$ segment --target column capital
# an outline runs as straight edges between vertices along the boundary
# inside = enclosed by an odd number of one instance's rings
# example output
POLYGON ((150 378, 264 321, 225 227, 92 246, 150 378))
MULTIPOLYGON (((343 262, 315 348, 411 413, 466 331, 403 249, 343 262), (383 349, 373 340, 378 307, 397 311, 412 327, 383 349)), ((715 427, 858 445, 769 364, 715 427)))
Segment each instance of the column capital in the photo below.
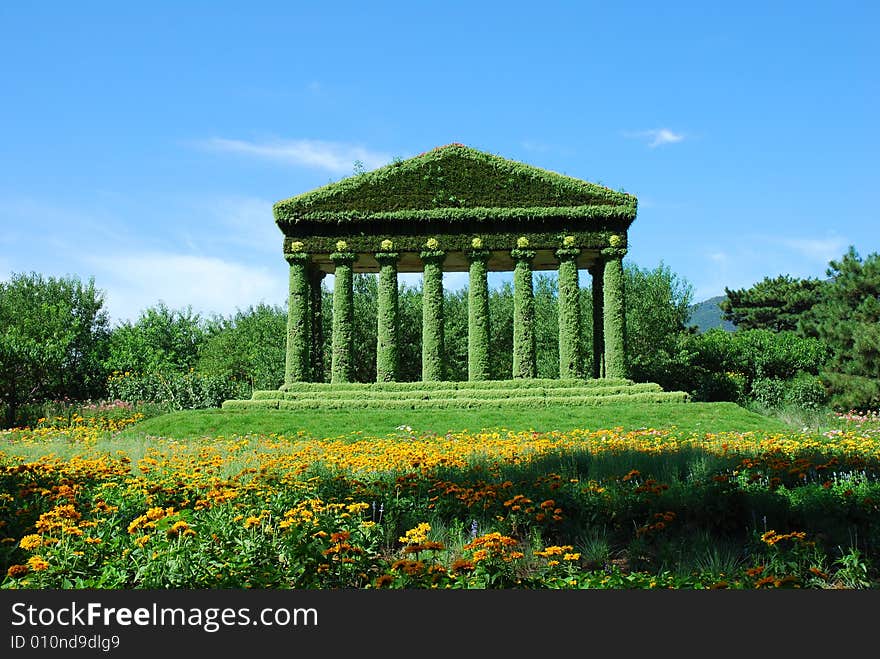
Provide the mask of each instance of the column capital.
POLYGON ((300 251, 295 251, 291 252, 285 252, 284 255, 285 260, 287 261, 289 265, 299 264, 303 264, 309 261, 310 257, 308 253, 300 251))
POLYGON ((491 254, 490 250, 481 248, 473 248, 475 249, 466 250, 464 252, 470 263, 477 262, 485 262, 489 259, 491 254))
POLYGON ((576 259, 580 255, 581 251, 579 248, 567 247, 563 247, 555 251, 556 258, 560 261, 570 261, 576 259))
POLYGON ((357 254, 350 252, 334 252, 329 255, 330 260, 337 266, 342 265, 352 265, 357 258, 357 254))
POLYGON ((420 252, 420 258, 423 263, 431 263, 441 265, 446 257, 446 252, 442 250, 425 250, 420 252))
POLYGON ((601 254, 609 260, 618 259, 622 259, 627 253, 627 248, 621 247, 610 247, 601 249, 601 254))
POLYGON ((513 248, 510 252, 512 258, 517 261, 521 262, 525 262, 530 263, 535 257, 537 252, 534 250, 519 248, 513 248))
POLYGON ((374 256, 378 262, 382 265, 396 265, 399 259, 399 252, 393 251, 382 251, 374 253, 374 256))

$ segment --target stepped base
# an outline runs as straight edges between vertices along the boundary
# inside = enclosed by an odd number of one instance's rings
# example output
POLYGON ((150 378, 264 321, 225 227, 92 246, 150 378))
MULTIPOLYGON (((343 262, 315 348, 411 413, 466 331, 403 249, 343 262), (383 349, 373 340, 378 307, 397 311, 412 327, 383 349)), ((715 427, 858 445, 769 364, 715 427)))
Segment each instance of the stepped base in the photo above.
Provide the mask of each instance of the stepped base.
POLYGON ((583 406, 627 402, 685 402, 690 398, 686 393, 677 391, 666 392, 655 383, 635 383, 629 380, 608 378, 583 380, 529 379, 490 381, 377 383, 293 383, 278 390, 255 391, 250 400, 226 400, 221 407, 228 410, 245 410, 356 409, 465 409, 568 405, 583 406))

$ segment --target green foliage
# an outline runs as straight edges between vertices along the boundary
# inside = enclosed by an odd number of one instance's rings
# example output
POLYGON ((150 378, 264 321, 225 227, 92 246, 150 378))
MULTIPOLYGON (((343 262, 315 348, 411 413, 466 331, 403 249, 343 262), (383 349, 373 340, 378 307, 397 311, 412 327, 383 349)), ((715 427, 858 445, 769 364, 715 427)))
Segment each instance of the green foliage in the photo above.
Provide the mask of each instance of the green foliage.
POLYGON ((108 331, 108 318, 103 306, 103 293, 96 289, 92 280, 84 284, 79 279, 67 277, 57 278, 32 274, 12 274, 9 280, 0 283, 0 402, 5 409, 4 424, 8 426, 16 425, 21 405, 37 403, 53 398, 90 398, 103 393, 105 372, 102 364, 108 331))
POLYGON ((638 381, 657 381, 666 377, 668 356, 675 353, 678 336, 686 331, 693 294, 691 285, 673 272, 668 266, 662 263, 653 270, 627 264, 624 269, 626 298, 626 346, 629 365, 629 376, 638 381))
POLYGON ((725 287, 726 298, 720 302, 724 320, 734 323, 739 330, 764 329, 775 331, 793 331, 797 329, 799 320, 816 304, 824 282, 814 279, 797 279, 785 274, 774 278, 767 277, 749 288, 734 290, 725 287))
POLYGON ((459 289, 454 291, 445 291, 444 296, 444 337, 446 380, 459 381, 468 379, 468 374, 470 356, 469 351, 469 310, 468 303, 469 289, 459 289))
POLYGON ((238 312, 228 317, 214 319, 208 326, 198 360, 197 370, 201 373, 223 377, 227 379, 246 383, 253 389, 267 389, 280 387, 284 379, 284 364, 286 351, 285 338, 287 319, 286 310, 280 307, 261 304, 238 312))
POLYGON ((332 305, 332 353, 331 382, 336 383, 351 381, 354 373, 354 339, 353 335, 354 323, 353 276, 352 265, 356 255, 349 253, 334 253, 331 257, 335 264, 334 281, 334 289, 332 305))
POLYGON ((199 373, 191 370, 147 373, 143 374, 129 373, 117 373, 110 376, 107 382, 108 394, 113 398, 132 404, 153 403, 161 405, 166 411, 220 407, 225 401, 246 396, 251 390, 247 382, 235 380, 227 376, 199 373))
POLYGON ((624 241, 622 229, 594 228, 590 230, 581 230, 565 227, 551 231, 544 225, 531 224, 514 233, 507 224, 502 232, 493 227, 487 227, 483 230, 466 231, 462 225, 438 224, 424 227, 423 231, 413 232, 411 224, 404 232, 403 227, 378 227, 374 230, 354 233, 349 227, 324 226, 316 227, 314 232, 285 238, 284 243, 287 250, 295 242, 301 243, 303 251, 312 254, 331 254, 337 250, 336 243, 343 237, 349 251, 359 253, 372 253, 381 249, 381 241, 387 238, 392 239, 395 249, 401 252, 421 252, 424 248, 426 235, 436 236, 440 241, 444 250, 448 252, 472 252, 474 238, 479 237, 482 242, 482 249, 491 251, 510 250, 516 245, 517 239, 525 235, 534 248, 557 250, 567 236, 572 236, 578 248, 599 249, 607 247, 615 237, 624 241))
POLYGON ((353 345, 353 382, 376 382, 377 318, 378 296, 378 281, 376 275, 364 273, 356 273, 353 277, 353 345))
POLYGON ((514 273, 513 345, 513 359, 512 366, 513 378, 532 378, 537 377, 535 311, 531 262, 535 255, 533 250, 516 249, 511 252, 516 262, 514 273))
POLYGON ((487 262, 489 255, 488 250, 474 250, 469 253, 470 260, 468 296, 467 355, 468 361, 467 380, 488 380, 491 375, 491 365, 489 345, 491 331, 489 297, 487 282, 487 262))
POLYGON ((446 254, 442 252, 422 252, 421 257, 424 263, 424 268, 421 305, 422 309, 422 324, 421 351, 422 363, 421 379, 425 381, 441 381, 445 379, 444 324, 444 301, 442 264, 446 254))
POLYGON ((311 366, 310 357, 311 339, 310 335, 311 325, 311 318, 309 313, 310 299, 309 273, 307 258, 300 254, 290 254, 289 259, 289 277, 288 318, 286 336, 285 383, 310 380, 311 366))
POLYGON ((580 291, 578 271, 575 259, 579 250, 559 250, 556 255, 561 259, 558 276, 558 284, 559 374, 562 379, 583 377, 583 358, 581 340, 581 324, 580 291))
POLYGON ((709 401, 728 400, 742 402, 753 400, 763 407, 772 408, 784 404, 805 404, 809 410, 822 397, 816 386, 815 378, 827 357, 827 349, 822 342, 815 339, 802 337, 792 332, 774 332, 767 330, 754 330, 729 332, 716 328, 700 334, 679 334, 674 351, 660 362, 657 380, 665 388, 677 388, 690 392, 696 400, 709 401), (791 385, 792 392, 789 398, 787 393, 791 385))
POLYGON ((490 325, 490 349, 489 354, 491 379, 500 380, 511 377, 513 367, 514 288, 510 281, 504 281, 500 287, 490 290, 489 295, 490 325))
POLYGON ((205 321, 189 307, 182 309, 171 309, 161 302, 142 311, 135 322, 125 321, 115 327, 110 337, 109 352, 106 363, 107 370, 111 372, 144 372, 185 370, 196 366, 207 334, 205 321))
POLYGON ((603 282, 604 303, 603 316, 604 320, 605 374, 611 377, 625 377, 628 373, 628 369, 626 349, 626 311, 625 278, 621 258, 612 258, 605 263, 603 282))
POLYGON ((375 255, 380 264, 380 269, 378 289, 377 320, 377 338, 376 377, 377 381, 393 381, 398 379, 398 370, 399 360, 398 341, 399 315, 398 310, 397 253, 384 252, 375 255))
POLYGON ((822 374, 832 393, 832 405, 838 409, 871 409, 880 405, 880 318, 880 254, 872 253, 863 260, 851 246, 849 250, 841 259, 830 262, 827 273, 831 280, 823 288, 822 299, 802 321, 800 328, 804 334, 817 337, 829 347, 831 356, 822 374))
POLYGON ((274 204, 275 220, 283 230, 317 224, 334 224, 368 220, 432 220, 477 222, 518 219, 533 221, 538 218, 593 219, 615 219, 628 224, 635 217, 636 199, 630 195, 455 144, 451 144, 404 161, 398 162, 362 175, 352 177, 274 204))

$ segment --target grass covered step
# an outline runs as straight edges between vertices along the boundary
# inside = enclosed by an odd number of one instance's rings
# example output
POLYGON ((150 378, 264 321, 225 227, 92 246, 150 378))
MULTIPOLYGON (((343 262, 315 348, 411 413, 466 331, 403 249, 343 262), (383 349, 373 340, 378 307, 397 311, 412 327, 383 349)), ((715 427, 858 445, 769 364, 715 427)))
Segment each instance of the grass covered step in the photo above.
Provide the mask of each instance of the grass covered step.
POLYGON ((427 398, 403 396, 385 399, 362 397, 338 398, 313 398, 289 400, 268 399, 246 400, 231 400, 223 403, 223 410, 241 410, 278 409, 282 410, 329 409, 467 409, 511 407, 520 408, 555 406, 588 406, 623 402, 680 403, 689 400, 685 392, 666 392, 659 390, 601 395, 512 396, 491 398, 460 397, 450 398, 427 398))

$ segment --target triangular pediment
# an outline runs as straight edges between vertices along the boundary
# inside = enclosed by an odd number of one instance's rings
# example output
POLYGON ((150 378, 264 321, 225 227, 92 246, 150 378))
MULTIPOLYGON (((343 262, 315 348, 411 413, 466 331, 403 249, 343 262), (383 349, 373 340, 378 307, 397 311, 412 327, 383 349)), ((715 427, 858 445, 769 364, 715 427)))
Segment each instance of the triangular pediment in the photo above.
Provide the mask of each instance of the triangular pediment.
POLYGON ((281 227, 306 222, 344 222, 411 215, 414 220, 429 213, 436 215, 446 209, 459 215, 470 209, 533 209, 535 217, 553 215, 564 209, 590 215, 599 207, 634 216, 636 204, 634 196, 585 181, 480 151, 458 144, 451 144, 403 161, 399 161, 373 171, 351 177, 276 203, 274 207, 275 219, 281 227))

